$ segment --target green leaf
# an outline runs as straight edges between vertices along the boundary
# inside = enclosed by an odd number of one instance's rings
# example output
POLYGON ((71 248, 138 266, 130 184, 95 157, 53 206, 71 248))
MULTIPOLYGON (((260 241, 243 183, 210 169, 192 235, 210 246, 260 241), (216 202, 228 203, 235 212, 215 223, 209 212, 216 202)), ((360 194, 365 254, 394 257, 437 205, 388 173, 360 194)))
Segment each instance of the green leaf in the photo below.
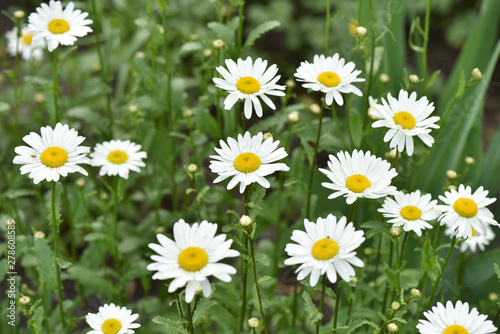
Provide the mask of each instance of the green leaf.
POLYGON ((183 323, 179 321, 177 322, 167 318, 165 318, 161 316, 156 316, 152 321, 157 324, 162 325, 177 332, 178 333, 189 334, 189 332, 185 329, 184 328, 183 323))
POLYGON ((278 21, 273 20, 262 23, 255 28, 255 29, 251 31, 246 40, 244 44, 244 48, 247 48, 253 45, 258 38, 267 32, 281 25, 282 24, 278 21))
POLYGON ((354 147, 358 147, 360 146, 363 133, 363 127, 361 118, 360 114, 358 110, 354 108, 350 108, 348 113, 347 115, 349 128, 354 147))
POLYGON ((40 281, 45 282, 49 290, 55 290, 57 287, 56 271, 55 265, 54 258, 49 247, 44 239, 39 238, 34 240, 34 245, 35 253, 37 260, 37 269, 40 275, 40 281))
POLYGON ((305 138, 301 137, 300 138, 301 146, 302 146, 306 155, 309 165, 311 165, 313 158, 314 153, 313 152, 313 148, 305 138))
POLYGON ((270 280, 272 277, 270 276, 263 276, 265 277, 261 277, 258 281, 259 284, 266 281, 270 280))
POLYGON ((427 90, 432 87, 434 83, 437 78, 441 73, 441 70, 437 70, 432 73, 432 74, 425 84, 425 89, 427 90))
POLYGON ((32 317, 28 320, 28 327, 33 329, 34 334, 41 334, 42 332, 43 326, 42 328, 42 323, 45 317, 44 316, 44 309, 41 305, 35 309, 35 310, 32 317))
POLYGON ((436 264, 433 253, 431 242, 428 235, 427 234, 423 245, 422 254, 423 257, 422 262, 424 268, 428 274, 430 278, 434 281, 436 277, 436 264))
POLYGON ((499 280, 500 280, 500 269, 498 265, 499 264, 494 263, 494 270, 499 280))
POLYGON ((67 261, 64 260, 60 258, 56 258, 56 261, 58 265, 61 269, 65 269, 69 268, 72 264, 71 262, 67 261))
POLYGON ((464 73, 463 69, 461 69, 460 74, 459 85, 455 96, 458 98, 462 97, 465 91, 466 87, 465 73, 464 73))
POLYGON ((358 332, 358 331, 355 330, 366 324, 367 325, 369 325, 373 327, 378 331, 381 329, 374 323, 366 319, 352 319, 347 325, 349 329, 348 330, 348 331, 344 333, 347 334, 358 332))
POLYGON ((96 292, 102 293, 106 296, 115 295, 118 293, 117 289, 113 283, 99 273, 92 269, 79 265, 72 265, 67 271, 70 277, 82 285, 96 292))
POLYGON ((226 44, 226 45, 230 45, 234 43, 234 40, 235 32, 232 30, 227 26, 218 22, 209 22, 207 25, 209 29, 210 29, 216 33, 217 37, 223 40, 226 44))
MULTIPOLYGON (((57 227, 61 222, 61 212, 60 214, 61 206, 61 201, 62 185, 60 182, 56 182, 55 187, 55 222, 53 217, 52 216, 52 208, 48 207, 49 216, 48 218, 51 223, 52 224, 56 224, 57 227)), ((52 205, 50 201, 48 205, 52 205)))
POLYGON ((304 304, 306 308, 306 312, 307 312, 309 316, 308 318, 308 322, 311 326, 315 324, 323 318, 323 314, 318 311, 318 310, 312 301, 311 296, 305 290, 302 294, 302 296, 304 300, 304 304))
POLYGON ((211 295, 209 298, 204 298, 199 302, 193 315, 193 322, 194 326, 196 326, 201 322, 204 315, 206 314, 208 309, 217 304, 217 302, 213 300, 211 295))
POLYGON ((198 204, 201 203, 202 200, 205 195, 210 189, 210 187, 208 186, 204 186, 199 192, 196 198, 196 201, 198 204))
POLYGON ((9 199, 16 199, 20 197, 29 196, 33 196, 37 194, 38 193, 34 190, 24 189, 8 189, 4 194, 5 197, 9 199))
POLYGON ((235 317, 227 309, 223 307, 219 304, 216 304, 208 310, 208 314, 215 322, 226 330, 225 332, 232 333, 238 333, 239 331, 237 327, 237 321, 235 317))
POLYGON ((9 110, 10 109, 10 105, 8 103, 1 101, 0 102, 0 112, 4 112, 9 110))

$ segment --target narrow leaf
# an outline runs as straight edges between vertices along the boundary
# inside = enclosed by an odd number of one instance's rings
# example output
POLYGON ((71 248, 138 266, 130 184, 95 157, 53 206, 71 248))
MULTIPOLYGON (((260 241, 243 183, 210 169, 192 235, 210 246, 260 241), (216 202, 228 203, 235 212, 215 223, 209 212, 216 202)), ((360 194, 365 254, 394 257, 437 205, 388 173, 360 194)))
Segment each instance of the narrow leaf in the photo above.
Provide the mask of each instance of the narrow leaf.
POLYGON ((262 23, 253 30, 251 31, 246 40, 243 48, 247 48, 253 45, 258 38, 267 32, 278 27, 281 23, 278 21, 273 20, 262 23))

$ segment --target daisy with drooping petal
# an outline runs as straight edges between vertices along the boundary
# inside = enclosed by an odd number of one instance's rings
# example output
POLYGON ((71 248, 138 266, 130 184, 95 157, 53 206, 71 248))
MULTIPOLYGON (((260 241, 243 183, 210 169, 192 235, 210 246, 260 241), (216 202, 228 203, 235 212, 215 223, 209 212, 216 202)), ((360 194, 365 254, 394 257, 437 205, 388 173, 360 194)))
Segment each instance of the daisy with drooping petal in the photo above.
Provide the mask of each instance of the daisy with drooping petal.
POLYGON ((255 182, 266 188, 270 188, 270 183, 264 178, 276 171, 288 171, 289 167, 283 163, 273 163, 276 161, 285 158, 287 154, 284 148, 277 148, 279 144, 279 140, 274 141, 271 137, 264 141, 262 132, 252 137, 248 131, 243 136, 239 133, 238 140, 231 138, 227 138, 227 144, 222 140, 220 140, 221 148, 214 148, 218 155, 213 155, 209 157, 216 160, 210 160, 209 168, 213 172, 220 175, 213 182, 217 183, 227 178, 232 177, 227 187, 228 190, 233 188, 240 182, 240 193, 244 193, 245 187, 255 182))
POLYGON ((245 60, 239 58, 236 63, 230 59, 224 60, 228 69, 220 66, 215 69, 222 75, 223 79, 219 78, 212 78, 217 87, 226 90, 229 94, 223 103, 226 110, 230 110, 238 100, 244 100, 244 114, 247 119, 251 117, 253 108, 255 108, 255 112, 258 117, 262 117, 262 106, 259 97, 272 109, 275 110, 275 105, 267 95, 282 96, 286 95, 283 91, 285 87, 276 84, 281 75, 276 76, 278 70, 277 66, 273 64, 266 71, 267 61, 260 58, 253 62, 250 56, 245 60))
POLYGON ((381 119, 372 123, 372 128, 385 127, 389 128, 384 137, 384 142, 390 141, 390 149, 397 147, 399 152, 402 152, 406 146, 407 155, 412 156, 414 149, 413 136, 417 136, 430 148, 434 142, 434 138, 430 135, 431 129, 438 129, 439 125, 433 124, 441 118, 437 116, 429 117, 435 109, 433 103, 429 103, 428 99, 425 96, 417 100, 417 95, 414 91, 409 97, 407 91, 401 90, 397 99, 388 94, 387 101, 382 97, 382 105, 376 105, 376 109, 372 111, 373 116, 381 118, 381 119))
POLYGON ((75 10, 73 2, 69 2, 67 6, 63 9, 61 2, 57 1, 51 0, 49 5, 43 3, 36 9, 36 13, 31 13, 28 19, 29 24, 28 28, 36 34, 33 37, 33 42, 43 39, 47 40, 48 50, 51 52, 58 47, 59 44, 64 45, 73 45, 76 41, 78 37, 82 37, 93 31, 88 25, 94 22, 86 18, 89 14, 80 10, 75 10))
POLYGON ((354 150, 351 157, 349 153, 342 151, 338 153, 336 158, 334 155, 329 155, 330 160, 328 164, 329 169, 318 169, 323 173, 332 181, 332 183, 324 182, 321 185, 327 188, 335 191, 327 198, 332 199, 341 196, 345 196, 347 204, 351 204, 358 198, 379 198, 396 193, 396 187, 390 185, 392 179, 398 174, 387 161, 370 154, 370 150, 366 152, 354 150))
POLYGON ((145 163, 141 160, 147 158, 147 152, 140 151, 141 146, 130 141, 112 140, 111 141, 96 145, 94 152, 91 153, 92 163, 93 166, 101 166, 100 175, 118 175, 123 178, 128 179, 129 173, 130 170, 140 172, 140 167, 145 167, 145 163))
POLYGON ((136 332, 133 329, 140 327, 141 325, 133 322, 140 316, 137 314, 132 314, 132 311, 124 307, 121 308, 112 304, 105 304, 99 308, 99 313, 90 313, 86 315, 86 321, 93 330, 92 330, 86 334, 131 334, 136 332))
POLYGON ((437 203, 437 200, 432 200, 431 194, 428 194, 421 196, 419 190, 408 194, 400 192, 394 195, 394 199, 387 197, 384 202, 383 207, 377 210, 382 213, 385 218, 391 218, 386 222, 394 224, 392 226, 403 226, 404 231, 410 231, 412 230, 419 236, 423 235, 421 230, 427 228, 432 229, 432 225, 427 222, 434 220, 440 215, 440 211, 436 210, 435 207, 437 203))
POLYGON ((432 307, 432 311, 425 312, 422 314, 429 320, 419 320, 417 327, 420 333, 425 334, 491 334, 495 333, 497 329, 491 320, 486 320, 488 316, 479 313, 475 307, 469 313, 469 304, 466 302, 457 301, 455 306, 453 306, 452 302, 448 301, 445 306, 438 301, 437 306, 432 307))
MULTIPOLYGON (((464 240, 460 245, 460 251, 465 253, 468 249, 471 252, 476 252, 477 249, 484 251, 486 246, 488 246, 493 239, 495 238, 495 234, 489 225, 485 225, 487 233, 478 235, 474 229, 472 229, 472 237, 464 240)), ((455 234, 455 231, 448 227, 444 234, 451 236, 452 238, 455 234)))
POLYGON ((70 173, 78 172, 88 176, 86 171, 78 164, 91 164, 90 159, 86 157, 86 153, 90 152, 90 148, 85 146, 79 146, 86 138, 82 136, 78 136, 78 131, 69 128, 69 126, 58 123, 53 130, 50 126, 41 127, 41 136, 34 132, 27 135, 22 139, 30 146, 19 146, 15 148, 15 152, 19 155, 14 157, 13 164, 23 164, 20 169, 21 174, 29 173, 29 177, 33 179, 35 184, 43 180, 59 182, 60 176, 66 177, 70 173))
POLYGON ((305 231, 294 230, 291 239, 298 244, 290 243, 286 245, 285 250, 289 257, 284 263, 287 265, 301 264, 296 271, 299 281, 303 280, 306 276, 310 275, 309 282, 311 286, 316 286, 320 276, 326 274, 329 281, 334 284, 337 280, 337 273, 344 281, 349 282, 352 276, 355 276, 355 272, 352 266, 363 267, 363 262, 356 255, 355 249, 359 247, 364 240, 364 232, 360 230, 356 231, 351 222, 348 225, 346 217, 342 217, 337 221, 336 217, 331 214, 324 218, 318 218, 315 224, 304 218, 305 231))
POLYGON ((351 83, 365 81, 365 79, 356 77, 362 72, 359 70, 354 70, 355 64, 352 62, 345 64, 345 59, 340 57, 338 52, 331 57, 326 57, 323 55, 315 55, 312 64, 306 61, 302 62, 294 75, 298 81, 305 82, 303 85, 304 88, 309 88, 315 91, 320 91, 326 94, 325 101, 327 105, 331 105, 334 99, 338 105, 343 105, 343 99, 341 93, 352 93, 358 96, 362 96, 362 92, 351 83))
POLYGON ((226 234, 215 236, 217 225, 203 220, 200 224, 194 223, 191 227, 182 219, 175 223, 173 229, 174 241, 161 234, 156 234, 160 244, 149 243, 149 247, 159 254, 150 256, 154 263, 148 265, 147 270, 158 271, 153 275, 153 279, 165 280, 173 278, 168 290, 171 293, 182 287, 186 286, 185 298, 187 303, 192 302, 198 282, 201 286, 205 297, 209 297, 212 291, 208 277, 213 276, 225 282, 231 282, 230 274, 236 274, 236 269, 229 265, 218 262, 225 258, 240 256, 239 252, 230 248, 233 240, 226 240, 226 234))
POLYGON ((478 234, 487 234, 486 225, 500 226, 493 218, 493 214, 485 207, 496 201, 496 198, 487 198, 488 192, 480 186, 473 194, 470 186, 465 187, 461 184, 457 190, 453 189, 449 192, 445 192, 444 196, 439 196, 439 199, 446 205, 437 205, 437 209, 443 213, 438 219, 441 225, 447 225, 455 234, 459 238, 472 238, 473 230, 478 234))
POLYGON ((33 37, 35 33, 30 31, 26 26, 21 29, 21 35, 18 39, 18 30, 16 26, 11 30, 7 31, 5 35, 7 42, 6 48, 8 53, 12 56, 16 56, 18 51, 24 60, 28 61, 32 59, 37 60, 41 60, 43 57, 43 48, 45 47, 45 43, 43 40, 33 41, 33 37))

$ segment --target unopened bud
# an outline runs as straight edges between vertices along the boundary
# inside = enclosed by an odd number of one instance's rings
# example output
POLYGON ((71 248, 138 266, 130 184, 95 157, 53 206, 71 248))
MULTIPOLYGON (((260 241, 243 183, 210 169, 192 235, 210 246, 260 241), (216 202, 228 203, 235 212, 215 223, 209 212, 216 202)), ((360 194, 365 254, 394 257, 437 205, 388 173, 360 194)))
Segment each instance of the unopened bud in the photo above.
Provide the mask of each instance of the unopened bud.
POLYGON ((243 227, 247 227, 253 224, 253 222, 252 218, 246 215, 243 215, 240 219, 239 224, 243 227))
POLYGON ((400 226, 394 226, 390 228, 390 234, 395 237, 399 237, 401 235, 402 229, 400 226))
POLYGON ((382 73, 379 77, 379 81, 383 83, 387 83, 391 80, 390 79, 389 75, 388 75, 384 73, 382 73))
POLYGON ((475 159, 472 157, 466 157, 465 159, 465 163, 469 165, 473 165, 475 163, 475 159))
POLYGON ((31 301, 30 297, 28 296, 23 296, 19 298, 19 303, 22 305, 28 305, 31 301))
POLYGON ((493 292, 489 294, 489 300, 493 302, 496 302, 498 299, 498 294, 493 292))
POLYGON ((295 81, 292 79, 290 79, 286 81, 285 84, 288 88, 294 88, 296 85, 295 81))
POLYGON ((300 118, 299 113, 298 111, 294 111, 290 113, 289 113, 287 117, 288 122, 292 123, 296 123, 299 122, 300 118))
POLYGON ((418 76, 414 74, 413 74, 409 76, 409 80, 412 84, 416 84, 420 82, 420 80, 418 76))
POLYGON ((86 183, 84 178, 79 178, 78 180, 77 178, 76 185, 79 187, 84 187, 86 183))
POLYGON ((410 292, 410 296, 414 299, 419 298, 421 297, 421 293, 418 289, 414 288, 412 288, 410 292))
POLYGON ((358 26, 355 31, 356 37, 361 40, 361 39, 365 38, 368 32, 366 28, 362 26, 358 26))
POLYGON ((386 158, 390 159, 394 159, 396 158, 396 154, 397 154, 399 159, 401 157, 401 153, 397 151, 397 148, 395 148, 390 151, 391 152, 386 152, 386 155, 385 153, 386 158))
POLYGON ((394 323, 389 323, 387 326, 387 328, 390 333, 394 333, 399 331, 399 330, 398 326, 394 323))
POLYGON ((225 43, 224 41, 220 39, 217 39, 212 42, 212 46, 217 49, 223 49, 221 48, 225 47, 225 43))
POLYGON ((109 198, 109 195, 107 193, 103 192, 102 194, 101 192, 100 198, 103 200, 105 200, 109 198))
POLYGON ((155 234, 161 234, 165 232, 165 228, 162 226, 158 226, 160 227, 156 227, 155 232, 155 234))
POLYGON ((5 221, 5 225, 8 227, 16 225, 15 224, 15 220, 11 218, 10 218, 5 221))
POLYGON ((204 49, 203 52, 203 56, 206 57, 210 57, 212 54, 213 53, 212 50, 207 48, 208 49, 204 49))
POLYGON ((34 100, 35 102, 40 104, 45 102, 46 101, 46 97, 45 93, 41 92, 36 92, 34 95, 34 100))
POLYGON ((46 236, 44 232, 42 231, 38 231, 34 233, 34 239, 45 239, 46 236))
POLYGON ((138 53, 137 51, 135 55, 137 58, 141 58, 141 59, 145 58, 146 54, 142 51, 138 51, 138 53))
POLYGON ((450 185, 447 187, 448 188, 446 189, 452 191, 450 190, 455 190, 458 188, 454 185, 450 185))
POLYGON ((222 6, 220 10, 220 13, 222 17, 225 17, 230 15, 231 14, 231 10, 229 6, 222 6))
POLYGON ((14 17, 19 20, 25 17, 25 12, 22 10, 16 10, 13 14, 14 17))
POLYGON ((248 320, 248 324, 250 328, 258 328, 260 323, 259 319, 257 318, 251 318, 248 320))
POLYGON ((356 276, 354 276, 350 278, 350 281, 354 283, 354 284, 358 284, 359 280, 356 276))
POLYGON ((197 281, 196 284, 195 291, 195 295, 198 295, 202 293, 203 291, 201 284, 197 281))
POLYGON ((368 256, 372 255, 373 253, 373 249, 369 247, 368 247, 364 249, 364 254, 368 256))
POLYGON ((192 117, 193 115, 193 111, 190 109, 185 109, 183 112, 183 116, 186 118, 192 117))
POLYGON ((138 104, 130 104, 128 108, 129 112, 134 113, 138 111, 138 104))
POLYGON ((95 73, 96 72, 100 72, 102 68, 101 63, 99 62, 93 62, 91 65, 91 71, 95 73))
POLYGON ((457 171, 452 170, 448 170, 446 173, 447 178, 451 180, 456 179, 458 176, 456 172, 457 171))
POLYGON ((373 99, 370 95, 369 98, 369 107, 367 111, 368 117, 374 121, 382 119, 373 113, 379 110, 378 109, 376 106, 378 99, 373 99))
POLYGON ((314 103, 310 105, 309 104, 309 108, 312 113, 316 114, 320 114, 321 112, 321 108, 318 104, 314 103))
POLYGON ((478 68, 474 68, 472 72, 472 77, 474 80, 479 81, 483 79, 483 75, 478 68))
POLYGON ((161 35, 164 35, 165 31, 164 27, 163 26, 158 24, 157 27, 158 30, 161 35))
POLYGON ((270 138, 273 140, 274 140, 274 139, 273 135, 269 132, 267 132, 263 134, 263 142, 270 138))
POLYGON ((400 308, 401 306, 401 304, 399 302, 395 301, 394 300, 391 304, 391 308, 394 310, 396 310, 400 308))
POLYGON ((189 164, 187 168, 188 172, 192 174, 196 172, 198 170, 198 166, 195 164, 189 164))

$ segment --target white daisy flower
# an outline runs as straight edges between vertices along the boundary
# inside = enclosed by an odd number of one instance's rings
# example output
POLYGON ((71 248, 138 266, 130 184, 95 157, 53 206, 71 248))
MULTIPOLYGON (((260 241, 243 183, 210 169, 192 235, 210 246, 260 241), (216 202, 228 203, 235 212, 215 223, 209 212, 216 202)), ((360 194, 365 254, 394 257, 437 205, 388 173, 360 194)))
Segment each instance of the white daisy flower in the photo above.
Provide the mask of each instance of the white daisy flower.
POLYGON ((74 3, 70 1, 64 10, 60 1, 51 0, 49 5, 43 3, 36 9, 36 13, 31 13, 28 19, 29 24, 28 27, 31 31, 36 33, 33 37, 33 42, 43 39, 47 41, 49 51, 51 52, 58 47, 59 44, 64 45, 73 45, 76 41, 78 37, 82 37, 93 31, 86 25, 93 24, 92 20, 86 18, 89 14, 78 9, 74 10, 74 3))
MULTIPOLYGON (((485 225, 487 233, 485 234, 478 235, 474 229, 472 229, 472 237, 464 240, 460 245, 460 251, 465 253, 468 249, 471 252, 476 252, 477 249, 484 251, 486 246, 488 246, 493 239, 495 238, 495 234, 489 225, 485 225)), ((451 237, 455 236, 455 231, 450 228, 446 228, 445 234, 451 237)))
POLYGON ((422 97, 417 102, 417 95, 414 91, 409 97, 405 90, 400 90, 398 100, 389 93, 386 100, 382 97, 382 105, 378 104, 372 112, 373 116, 381 118, 381 119, 372 123, 372 128, 385 127, 389 128, 384 137, 384 142, 390 141, 390 148, 397 147, 399 152, 403 152, 406 145, 407 155, 412 156, 414 149, 413 136, 417 136, 430 148, 434 142, 434 138, 430 135, 431 128, 438 129, 439 125, 433 124, 441 118, 437 116, 429 117, 434 110, 434 105, 428 101, 426 97, 422 97))
POLYGON ((472 234, 473 228, 478 235, 487 234, 486 226, 490 224, 494 226, 500 226, 493 218, 493 214, 485 207, 496 201, 496 198, 487 198, 488 192, 480 186, 473 194, 470 186, 465 187, 461 184, 457 190, 453 189, 449 192, 445 192, 444 196, 439 196, 439 199, 445 203, 445 205, 437 205, 437 209, 443 213, 438 219, 441 225, 445 225, 455 232, 458 238, 472 238, 472 234))
POLYGON ((140 316, 137 314, 132 314, 132 311, 124 307, 121 308, 112 304, 105 304, 99 308, 99 312, 95 314, 93 313, 86 314, 86 321, 93 330, 92 330, 86 334, 128 334, 135 333, 134 329, 140 327, 141 325, 133 322, 140 316))
POLYGON ((303 280, 306 276, 310 275, 309 282, 311 286, 316 286, 320 276, 326 273, 328 280, 332 283, 337 282, 337 272, 344 281, 349 282, 352 276, 355 276, 355 272, 352 266, 363 267, 363 262, 356 255, 355 249, 359 247, 364 240, 364 232, 360 230, 355 230, 352 223, 346 224, 346 218, 342 216, 337 223, 337 218, 331 214, 324 218, 318 218, 315 224, 304 218, 304 224, 306 232, 294 229, 291 239, 298 244, 290 243, 286 245, 285 250, 290 257, 283 262, 287 265, 301 264, 297 270, 299 281, 303 280))
POLYGON ((417 327, 420 333, 425 334, 494 334, 497 329, 491 320, 486 320, 488 316, 479 313, 475 307, 469 313, 469 305, 467 302, 463 303, 459 300, 454 307, 452 302, 448 301, 445 306, 438 301, 437 306, 432 307, 432 311, 425 312, 422 314, 429 320, 419 320, 417 327))
POLYGON ((390 186, 392 179, 398 174, 387 161, 370 154, 370 150, 366 152, 354 150, 351 157, 347 152, 342 151, 338 153, 336 158, 334 155, 329 155, 328 169, 318 169, 327 176, 333 183, 323 182, 322 186, 335 191, 327 198, 332 199, 341 196, 345 196, 347 204, 351 204, 358 198, 379 198, 396 193, 396 187, 390 186))
POLYGON ((128 179, 129 173, 130 170, 140 172, 140 167, 145 167, 145 163, 141 160, 147 158, 147 152, 140 151, 141 146, 130 141, 112 140, 101 144, 97 144, 94 150, 90 155, 92 159, 92 166, 102 166, 99 175, 110 175, 108 176, 118 175, 123 178, 128 179))
POLYGON ((240 193, 244 193, 245 187, 255 182, 266 188, 270 188, 270 183, 264 178, 276 171, 288 171, 289 167, 283 163, 272 163, 278 160, 282 159, 288 155, 283 147, 278 149, 279 140, 275 141, 270 137, 264 141, 262 132, 252 137, 248 131, 243 136, 239 133, 238 140, 231 138, 227 138, 227 144, 222 140, 220 140, 221 149, 215 147, 215 151, 219 154, 210 156, 214 160, 210 161, 209 167, 213 173, 220 174, 213 182, 217 183, 227 178, 232 177, 227 186, 228 190, 233 188, 240 182, 240 193))
POLYGON ((266 95, 283 96, 286 94, 282 91, 285 87, 276 84, 281 75, 276 76, 278 70, 277 66, 273 64, 266 70, 267 64, 267 60, 263 60, 259 57, 254 64, 250 56, 246 60, 238 59, 237 63, 230 59, 225 60, 228 70, 222 66, 215 68, 224 78, 212 78, 217 87, 225 90, 230 93, 224 101, 225 110, 230 110, 238 100, 245 100, 244 107, 244 114, 247 119, 251 117, 253 108, 255 108, 255 112, 258 117, 262 117, 262 106, 259 97, 272 109, 276 109, 275 105, 266 95))
POLYGON ((20 170, 22 174, 30 173, 29 177, 34 179, 35 185, 44 180, 58 182, 61 176, 65 177, 70 173, 78 172, 88 176, 87 172, 78 164, 91 164, 90 159, 86 157, 86 153, 90 152, 90 148, 85 146, 79 146, 86 138, 82 136, 78 136, 78 132, 74 129, 70 129, 68 125, 63 125, 59 122, 53 130, 50 126, 41 127, 41 136, 34 132, 27 135, 22 139, 30 146, 19 146, 15 148, 15 152, 19 155, 14 157, 13 164, 22 164, 20 170))
POLYGON ((394 199, 387 197, 382 206, 383 207, 377 210, 382 213, 385 218, 391 218, 386 222, 394 224, 392 226, 403 226, 404 231, 409 231, 413 230, 418 236, 422 235, 422 229, 432 229, 432 225, 427 222, 434 220, 440 215, 440 211, 436 210, 437 200, 433 200, 430 194, 422 195, 421 197, 420 190, 418 190, 407 195, 399 191, 395 196, 394 194, 394 199))
POLYGON ((153 279, 165 280, 173 278, 168 290, 171 293, 182 287, 186 286, 185 298, 187 303, 192 302, 198 282, 201 286, 205 297, 209 297, 212 291, 208 277, 213 276, 225 282, 231 282, 230 274, 236 274, 236 269, 230 265, 218 262, 225 258, 239 256, 239 252, 230 248, 233 240, 226 240, 226 234, 215 236, 217 225, 203 221, 199 224, 195 222, 191 227, 182 219, 174 224, 173 231, 174 241, 161 234, 157 234, 157 238, 160 244, 149 243, 149 247, 159 254, 150 256, 154 263, 148 265, 147 270, 158 271, 153 275, 153 279))
POLYGON ((30 31, 26 26, 21 29, 21 35, 18 40, 18 30, 16 26, 13 29, 6 32, 5 36, 7 41, 6 46, 7 51, 12 57, 16 56, 18 49, 21 56, 24 60, 28 61, 32 59, 37 60, 41 60, 43 57, 43 49, 45 46, 45 42, 42 40, 37 41, 33 41, 33 37, 35 33, 30 31))
POLYGON ((320 91, 326 94, 325 101, 327 105, 331 105, 334 98, 338 105, 343 105, 343 99, 341 93, 352 93, 358 96, 362 96, 362 92, 351 83, 365 81, 365 79, 356 77, 362 72, 359 70, 354 70, 355 64, 352 62, 345 64, 345 59, 339 57, 338 52, 332 57, 326 57, 323 55, 315 55, 312 64, 306 61, 302 62, 294 75, 298 81, 305 82, 303 85, 304 88, 309 88, 315 91, 320 91))

